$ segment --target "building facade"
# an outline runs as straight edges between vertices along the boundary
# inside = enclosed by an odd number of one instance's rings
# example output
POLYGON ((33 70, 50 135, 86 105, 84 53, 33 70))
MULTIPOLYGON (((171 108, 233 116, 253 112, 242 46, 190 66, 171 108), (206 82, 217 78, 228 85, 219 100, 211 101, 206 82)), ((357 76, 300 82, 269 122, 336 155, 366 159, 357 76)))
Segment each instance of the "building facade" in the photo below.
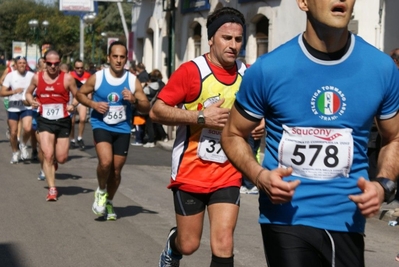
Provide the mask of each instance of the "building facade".
MULTIPOLYGON (((166 81, 172 72, 182 63, 209 51, 206 26, 206 19, 209 14, 220 7, 227 6, 236 8, 242 12, 246 18, 245 37, 245 43, 239 57, 249 64, 253 63, 260 54, 267 53, 293 37, 305 29, 305 13, 299 10, 295 0, 265 0, 261 1, 253 0, 144 0, 140 1, 136 0, 133 5, 132 11, 133 53, 133 59, 137 62, 143 62, 149 71, 156 68, 161 70, 166 81)), ((369 0, 365 1, 357 0, 350 26, 350 30, 362 37, 368 42, 386 53, 399 46, 399 32, 395 29, 398 24, 399 0, 369 0)))
MULTIPOLYGON (((254 63, 257 57, 272 50, 297 35, 305 29, 306 14, 299 9, 295 0, 152 0, 135 0, 132 9, 133 55, 133 60, 144 63, 149 73, 153 69, 159 69, 163 74, 165 82, 179 65, 209 51, 206 23, 207 16, 215 10, 225 6, 236 8, 242 12, 246 20, 244 45, 239 57, 248 64, 254 63)), ((349 27, 352 32, 357 34, 382 51, 388 53, 393 49, 399 46, 399 32, 395 29, 398 24, 399 0, 357 0, 349 27)), ((174 135, 168 128, 169 136, 174 135)))

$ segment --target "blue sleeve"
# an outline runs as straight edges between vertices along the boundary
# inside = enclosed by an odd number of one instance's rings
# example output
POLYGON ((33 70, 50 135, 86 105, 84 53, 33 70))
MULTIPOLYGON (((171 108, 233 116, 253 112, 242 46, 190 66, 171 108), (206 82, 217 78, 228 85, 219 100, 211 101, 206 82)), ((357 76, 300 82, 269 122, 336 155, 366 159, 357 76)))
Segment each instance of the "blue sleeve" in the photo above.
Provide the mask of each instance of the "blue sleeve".
POLYGON ((387 119, 391 118, 396 115, 396 114, 399 109, 399 71, 396 66, 396 65, 392 63, 391 67, 386 73, 387 76, 388 74, 387 80, 386 78, 388 84, 387 84, 383 103, 382 104, 381 109, 379 113, 379 118, 382 119, 387 119))
POLYGON ((255 119, 259 119, 263 118, 267 108, 265 104, 266 102, 264 98, 266 86, 267 86, 262 68, 262 60, 258 59, 255 63, 247 69, 243 77, 243 79, 236 97, 236 100, 238 103, 247 114, 255 119))

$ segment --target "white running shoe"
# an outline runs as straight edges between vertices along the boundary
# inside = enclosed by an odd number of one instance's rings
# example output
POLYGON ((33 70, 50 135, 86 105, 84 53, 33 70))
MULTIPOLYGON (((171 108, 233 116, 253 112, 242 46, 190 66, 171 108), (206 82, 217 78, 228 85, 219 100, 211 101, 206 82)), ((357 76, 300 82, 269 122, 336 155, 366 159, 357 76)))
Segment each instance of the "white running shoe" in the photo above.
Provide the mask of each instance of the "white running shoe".
POLYGON ((21 152, 20 158, 21 160, 25 160, 29 158, 29 154, 27 146, 24 144, 20 143, 19 147, 21 152))
POLYGON ((101 193, 96 190, 95 193, 95 200, 92 207, 92 210, 96 215, 101 216, 105 215, 106 211, 106 205, 108 194, 106 193, 101 193))
POLYGON ((247 187, 243 186, 241 186, 240 189, 240 193, 243 194, 248 194, 248 190, 247 187))
POLYGON ((255 186, 253 187, 252 188, 248 190, 247 194, 256 194, 254 195, 259 194, 258 188, 255 186))
POLYGON ((43 171, 44 170, 41 170, 38 176, 38 180, 43 181, 45 180, 45 175, 43 171))
POLYGON ((151 148, 155 147, 155 143, 153 142, 148 142, 142 146, 146 148, 151 148))
POLYGON ((13 152, 12 157, 10 163, 13 164, 17 164, 19 160, 19 152, 13 152))

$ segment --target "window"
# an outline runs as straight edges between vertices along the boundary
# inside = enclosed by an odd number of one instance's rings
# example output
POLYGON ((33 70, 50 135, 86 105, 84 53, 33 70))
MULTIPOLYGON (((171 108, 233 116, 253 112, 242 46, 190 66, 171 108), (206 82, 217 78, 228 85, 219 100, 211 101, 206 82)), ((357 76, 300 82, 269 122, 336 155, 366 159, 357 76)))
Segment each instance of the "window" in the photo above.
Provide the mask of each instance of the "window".
POLYGON ((257 57, 258 57, 268 52, 268 46, 269 42, 268 38, 269 32, 269 21, 270 20, 263 16, 262 17, 256 24, 256 33, 255 38, 256 36, 257 52, 257 57))
POLYGON ((197 57, 201 55, 201 26, 202 25, 198 24, 194 27, 193 35, 194 45, 194 56, 197 57))

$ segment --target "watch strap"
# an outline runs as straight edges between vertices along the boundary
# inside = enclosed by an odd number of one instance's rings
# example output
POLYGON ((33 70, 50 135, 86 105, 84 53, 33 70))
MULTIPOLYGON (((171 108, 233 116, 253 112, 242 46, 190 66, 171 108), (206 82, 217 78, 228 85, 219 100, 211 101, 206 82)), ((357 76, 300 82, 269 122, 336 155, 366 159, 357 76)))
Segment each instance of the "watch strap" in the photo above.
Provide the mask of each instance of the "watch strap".
POLYGON ((384 177, 378 177, 374 180, 377 182, 381 185, 384 190, 384 202, 390 203, 391 202, 394 200, 396 191, 396 183, 392 180, 388 178, 384 177))

